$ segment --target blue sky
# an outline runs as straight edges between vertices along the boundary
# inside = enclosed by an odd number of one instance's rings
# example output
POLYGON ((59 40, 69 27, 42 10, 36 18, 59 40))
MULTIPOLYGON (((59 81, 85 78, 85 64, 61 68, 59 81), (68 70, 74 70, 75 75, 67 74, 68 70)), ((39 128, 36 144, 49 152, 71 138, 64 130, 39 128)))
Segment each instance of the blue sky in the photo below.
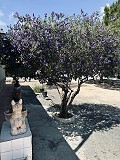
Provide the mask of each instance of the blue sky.
POLYGON ((89 14, 91 14, 96 11, 101 12, 99 13, 103 12, 104 8, 106 5, 110 5, 117 0, 0 0, 0 28, 2 28, 6 33, 7 29, 7 25, 14 24, 16 20, 13 18, 13 14, 17 12, 21 15, 25 15, 26 13, 32 15, 34 12, 35 16, 38 16, 43 17, 45 13, 48 13, 48 15, 53 11, 59 13, 63 13, 66 15, 79 14, 81 9, 85 12, 89 14))

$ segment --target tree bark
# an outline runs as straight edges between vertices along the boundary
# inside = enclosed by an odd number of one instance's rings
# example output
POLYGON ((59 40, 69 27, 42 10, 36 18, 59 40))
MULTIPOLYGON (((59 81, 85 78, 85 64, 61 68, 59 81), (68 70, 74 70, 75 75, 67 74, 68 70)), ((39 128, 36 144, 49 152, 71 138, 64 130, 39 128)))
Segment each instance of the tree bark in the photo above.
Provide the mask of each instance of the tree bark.
POLYGON ((61 118, 66 118, 68 114, 68 110, 67 103, 68 100, 67 99, 68 90, 64 85, 62 88, 63 94, 61 106, 60 115, 61 118))

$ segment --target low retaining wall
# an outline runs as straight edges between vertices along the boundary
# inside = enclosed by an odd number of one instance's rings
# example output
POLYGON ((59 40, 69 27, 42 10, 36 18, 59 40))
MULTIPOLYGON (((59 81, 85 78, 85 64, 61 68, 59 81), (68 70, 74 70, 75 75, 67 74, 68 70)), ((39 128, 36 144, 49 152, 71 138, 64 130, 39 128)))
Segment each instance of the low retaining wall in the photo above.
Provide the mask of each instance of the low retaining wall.
POLYGON ((32 135, 29 125, 28 121, 26 118, 26 123, 27 131, 26 133, 14 136, 11 135, 10 130, 10 126, 9 122, 5 121, 3 122, 2 127, 0 139, 1 139, 0 144, 0 149, 1 147, 0 154, 0 160, 32 160, 32 135))

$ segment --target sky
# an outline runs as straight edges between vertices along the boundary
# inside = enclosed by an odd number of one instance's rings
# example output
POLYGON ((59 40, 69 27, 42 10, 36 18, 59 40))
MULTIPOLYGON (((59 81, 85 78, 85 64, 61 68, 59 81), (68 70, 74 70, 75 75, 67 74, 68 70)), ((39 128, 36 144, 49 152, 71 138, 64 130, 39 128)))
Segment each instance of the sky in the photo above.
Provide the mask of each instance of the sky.
POLYGON ((116 0, 0 0, 0 30, 1 28, 5 31, 3 32, 7 32, 8 29, 7 26, 12 25, 17 22, 16 21, 16 19, 12 17, 17 11, 21 16, 27 14, 33 15, 33 12, 35 16, 40 16, 42 19, 44 16, 46 12, 49 16, 52 11, 53 11, 57 13, 63 13, 68 16, 71 15, 76 14, 80 14, 81 8, 86 14, 87 12, 90 16, 93 12, 97 11, 101 14, 103 15, 104 8, 106 5, 109 6, 114 2, 116 2, 116 0))

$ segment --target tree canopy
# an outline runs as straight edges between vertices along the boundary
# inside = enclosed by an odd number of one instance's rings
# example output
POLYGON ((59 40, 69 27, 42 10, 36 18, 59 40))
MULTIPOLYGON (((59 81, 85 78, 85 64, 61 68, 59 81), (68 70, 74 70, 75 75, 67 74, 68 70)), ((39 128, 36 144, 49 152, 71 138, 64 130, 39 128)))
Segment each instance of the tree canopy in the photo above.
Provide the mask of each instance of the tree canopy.
POLYGON ((56 77, 60 79, 65 74, 67 74, 67 77, 71 77, 71 75, 76 78, 83 76, 91 76, 92 74, 96 74, 102 69, 106 68, 105 66, 111 63, 115 60, 115 55, 114 55, 116 47, 116 43, 117 38, 112 35, 107 27, 102 26, 96 13, 89 17, 87 14, 82 13, 81 15, 74 15, 70 17, 66 17, 62 14, 57 14, 53 12, 49 18, 46 14, 44 20, 39 17, 34 17, 36 16, 30 17, 29 15, 21 16, 17 14, 15 16, 19 20, 12 28, 11 26, 8 33, 10 41, 11 41, 13 46, 20 54, 20 59, 23 64, 34 71, 39 69, 41 71, 41 75, 42 79, 46 80, 49 76, 55 81, 56 77), (112 62, 111 62, 110 58, 112 55, 112 62))
POLYGON ((76 95, 79 93, 81 84, 88 80, 90 77, 98 74, 104 76, 108 76, 112 73, 113 75, 117 62, 116 53, 116 49, 118 45, 118 37, 112 34, 108 27, 102 25, 99 19, 98 13, 95 13, 89 16, 82 11, 80 15, 75 15, 68 17, 61 13, 59 14, 52 12, 50 16, 45 15, 44 20, 39 17, 31 16, 27 14, 25 16, 21 16, 16 12, 15 16, 18 20, 14 26, 10 26, 8 33, 8 37, 14 49, 19 53, 18 56, 20 61, 30 72, 34 72, 39 69, 40 73, 39 80, 46 83, 50 78, 54 84, 58 89, 58 87, 62 88, 62 92, 63 92, 61 105, 62 107, 61 116, 66 115, 66 106, 69 106, 73 101, 76 95), (72 79, 78 80, 78 85, 76 90, 74 92, 71 88, 71 83, 72 79))

